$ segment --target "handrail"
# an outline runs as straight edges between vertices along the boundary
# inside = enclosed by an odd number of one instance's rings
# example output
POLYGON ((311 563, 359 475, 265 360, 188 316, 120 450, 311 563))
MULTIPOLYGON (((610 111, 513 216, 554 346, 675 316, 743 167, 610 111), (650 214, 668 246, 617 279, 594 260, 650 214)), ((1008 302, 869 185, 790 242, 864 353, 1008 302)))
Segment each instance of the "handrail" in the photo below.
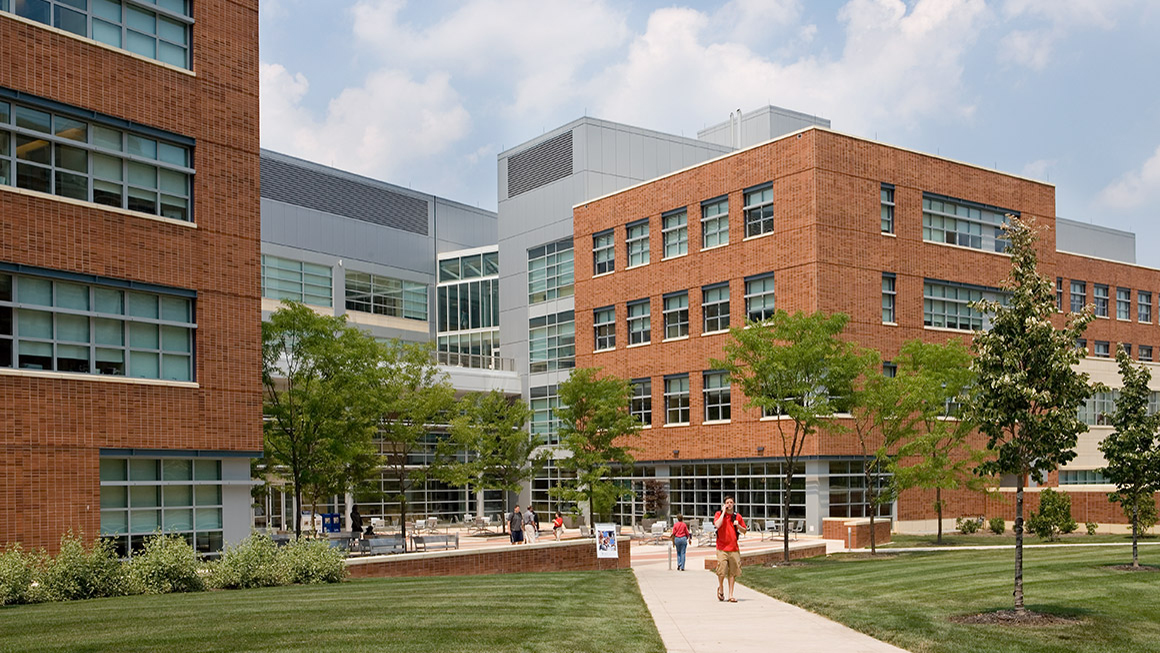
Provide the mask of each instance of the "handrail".
POLYGON ((456 367, 515 372, 515 360, 512 358, 447 351, 435 351, 431 353, 438 364, 456 367))

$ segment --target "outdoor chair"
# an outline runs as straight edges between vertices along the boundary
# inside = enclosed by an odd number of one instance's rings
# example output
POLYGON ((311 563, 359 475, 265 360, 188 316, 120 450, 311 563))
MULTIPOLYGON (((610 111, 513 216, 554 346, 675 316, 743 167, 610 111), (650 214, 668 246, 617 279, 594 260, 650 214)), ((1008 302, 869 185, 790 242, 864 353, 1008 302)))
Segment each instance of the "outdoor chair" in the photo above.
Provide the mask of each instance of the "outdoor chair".
POLYGON ((666 525, 664 521, 654 522, 651 528, 650 538, 647 543, 652 544, 659 544, 664 540, 664 536, 666 525))
POLYGON ((635 539, 644 539, 648 536, 644 529, 642 524, 638 523, 634 523, 632 527, 633 531, 632 536, 635 539))
POLYGON ((798 534, 804 533, 805 529, 805 519, 794 519, 790 521, 790 533, 796 541, 798 534))
POLYGON ((715 545, 716 531, 712 519, 706 518, 701 523, 701 533, 696 546, 704 546, 715 545))
POLYGON ((778 538, 781 534, 781 520, 777 519, 766 519, 764 522, 764 532, 762 537, 763 541, 767 537, 772 540, 778 538))

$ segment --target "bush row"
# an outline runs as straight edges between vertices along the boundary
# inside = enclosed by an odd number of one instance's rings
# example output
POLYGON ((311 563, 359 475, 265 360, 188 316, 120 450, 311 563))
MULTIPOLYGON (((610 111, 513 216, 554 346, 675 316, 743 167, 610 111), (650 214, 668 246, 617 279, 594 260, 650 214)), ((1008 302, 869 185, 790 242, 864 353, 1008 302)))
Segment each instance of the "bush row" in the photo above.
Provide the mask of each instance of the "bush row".
POLYGON ((267 536, 254 534, 236 546, 227 548, 217 560, 203 561, 185 539, 175 535, 158 535, 148 540, 143 550, 124 562, 117 558, 110 541, 99 539, 86 546, 82 537, 69 533, 62 538, 60 553, 52 558, 42 551, 25 551, 18 543, 0 551, 0 605, 71 600, 135 594, 157 594, 298 584, 337 583, 346 577, 345 557, 323 540, 299 540, 280 548, 267 536))

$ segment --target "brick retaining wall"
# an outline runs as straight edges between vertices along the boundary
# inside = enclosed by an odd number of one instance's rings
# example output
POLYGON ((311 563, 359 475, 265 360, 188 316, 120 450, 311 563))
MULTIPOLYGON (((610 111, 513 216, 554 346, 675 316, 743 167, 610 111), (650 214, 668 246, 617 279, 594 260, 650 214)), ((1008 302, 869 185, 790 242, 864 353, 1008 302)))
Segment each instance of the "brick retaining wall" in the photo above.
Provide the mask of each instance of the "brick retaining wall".
POLYGON ((629 537, 621 537, 617 540, 619 557, 615 559, 597 559, 594 541, 590 539, 521 545, 498 548, 376 556, 348 559, 347 564, 351 578, 409 577, 426 576, 486 575, 525 572, 545 572, 626 569, 631 567, 631 546, 629 537))
MULTIPOLYGON (((741 551, 741 566, 763 565, 769 563, 776 563, 784 560, 784 550, 780 545, 774 549, 764 549, 753 551, 741 551)), ((790 548, 790 559, 793 560, 826 555, 827 546, 823 541, 790 548)), ((716 570, 717 560, 714 556, 704 560, 705 570, 716 570)))
MULTIPOLYGON (((852 549, 870 547, 870 518, 824 518, 823 523, 823 538, 846 542, 847 547, 852 549)), ((876 518, 874 526, 876 531, 875 544, 879 545, 890 542, 891 528, 891 523, 889 519, 880 519, 876 518)))

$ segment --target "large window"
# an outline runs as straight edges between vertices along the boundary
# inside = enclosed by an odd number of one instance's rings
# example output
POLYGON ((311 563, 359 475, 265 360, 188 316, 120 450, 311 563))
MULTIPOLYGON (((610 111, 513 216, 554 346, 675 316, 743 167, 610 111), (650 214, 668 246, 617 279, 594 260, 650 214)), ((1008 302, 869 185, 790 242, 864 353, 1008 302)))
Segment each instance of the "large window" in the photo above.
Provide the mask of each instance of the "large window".
POLYGON ((598 351, 615 349, 616 345, 615 314, 615 308, 611 306, 606 307, 594 310, 594 326, 595 350, 598 351))
POLYGON ((665 339, 670 339, 684 337, 689 334, 689 309, 687 290, 682 292, 669 294, 664 297, 664 307, 663 311, 665 334, 665 339))
POLYGON ((770 274, 745 279, 745 296, 746 316, 749 321, 761 321, 773 316, 775 311, 774 274, 770 274))
POLYGON ((529 406, 532 412, 530 427, 531 433, 536 436, 545 444, 558 444, 559 419, 554 410, 560 406, 557 385, 531 387, 529 391, 530 401, 529 406))
POLYGON ((894 195, 895 191, 894 186, 890 184, 882 183, 880 189, 881 217, 881 233, 894 233, 894 220, 895 202, 894 195))
POLYGON ((703 328, 703 333, 713 333, 727 330, 730 325, 729 284, 727 282, 704 287, 702 300, 703 328))
POLYGON ((530 372, 534 373, 562 369, 572 369, 575 365, 575 326, 573 310, 529 319, 529 346, 530 372))
POLYGON ((926 279, 924 283, 924 325, 931 327, 966 330, 977 330, 989 327, 989 321, 983 313, 969 304, 985 299, 995 301, 1001 300, 1000 292, 995 289, 926 279))
POLYGON ((626 225, 626 244, 628 259, 627 268, 648 264, 650 260, 649 223, 647 219, 626 225))
POLYGON ((629 346, 651 342, 651 328, 650 299, 645 299, 632 302, 627 305, 627 323, 629 338, 629 346))
POLYGON ((593 271, 594 275, 599 275, 613 272, 615 268, 615 251, 614 232, 610 230, 593 235, 593 271))
POLYGON ((1131 289, 1127 288, 1121 288, 1117 287, 1116 292, 1116 311, 1117 319, 1122 320, 1131 320, 1130 312, 1131 304, 1131 289))
POLYGON ((1138 353, 1138 359, 1142 362, 1153 362, 1153 349, 1151 345, 1140 345, 1138 353))
POLYGON ((1101 358, 1109 358, 1111 354, 1110 342, 1106 341, 1094 341, 1094 356, 1101 358))
POLYGON ((159 532, 180 535, 201 554, 219 553, 223 545, 223 486, 220 460, 183 458, 115 458, 102 456, 100 460, 100 521, 101 537, 112 540, 118 555, 125 557, 143 548, 145 540, 159 532))
POLYGON ((1150 323, 1152 318, 1152 293, 1147 291, 1138 291, 1137 298, 1137 318, 1140 323, 1150 323))
POLYGON ((1074 313, 1082 312, 1086 304, 1086 282, 1073 280, 1070 283, 1070 311, 1074 313))
POLYGON ((630 401, 630 413, 640 421, 642 425, 646 427, 651 426, 652 420, 652 398, 651 379, 645 378, 631 380, 632 395, 630 401))
POLYGON ((774 224, 773 189, 771 184, 763 187, 744 192, 745 237, 752 237, 773 232, 774 224))
POLYGON ((1013 212, 1004 209, 1000 209, 926 193, 923 199, 923 237, 926 241, 950 244, 989 251, 1004 252, 1009 242, 1004 238, 1002 228, 1007 222, 1006 214, 1013 212))
POLYGON ((1103 476, 1099 470, 1059 470, 1059 485, 1096 485, 1111 484, 1103 476))
POLYGON ((728 200, 725 196, 714 200, 710 200, 702 204, 702 216, 701 220, 702 236, 702 248, 706 249, 729 244, 728 200))
POLYGON ((529 303, 537 303, 559 298, 572 296, 574 292, 573 240, 569 238, 528 250, 528 269, 529 303))
POLYGON ((1094 313, 1096 317, 1109 317, 1109 287, 1105 284, 1094 284, 1093 291, 1094 313))
POLYGON ((439 283, 486 277, 497 277, 499 273, 498 252, 484 252, 479 254, 473 254, 439 260, 439 283))
POLYGON ((1078 419, 1088 425, 1111 425, 1110 419, 1115 410, 1115 405, 1120 393, 1118 389, 1093 392, 1078 409, 1078 419))
MULTIPOLYGON (((426 321, 428 314, 427 306, 428 292, 426 284, 348 270, 345 274, 345 284, 346 308, 350 310, 402 318, 426 321)), ((479 313, 476 309, 475 316, 479 319, 479 313)))
MULTIPOLYGON (((867 491, 867 481, 862 461, 831 461, 829 465, 828 485, 829 489, 829 517, 866 517, 870 515, 870 495, 867 491)), ((880 470, 873 470, 870 477, 877 486, 880 497, 890 486, 890 474, 880 470)), ((877 515, 887 517, 891 515, 893 502, 887 502, 877 507, 877 515)))
POLYGON ((192 175, 190 150, 187 145, 124 129, 120 126, 71 115, 58 109, 53 111, 0 100, 0 184, 185 221, 192 221, 191 186, 192 175))
POLYGON ((685 208, 662 215, 662 238, 664 246, 664 253, 663 258, 667 259, 686 254, 688 249, 687 214, 685 208))
POLYGON ((261 255, 262 295, 267 298, 279 300, 286 299, 312 305, 328 307, 332 306, 332 280, 330 267, 269 255, 261 255))
POLYGON ((666 415, 665 424, 688 424, 690 420, 690 390, 688 373, 679 375, 666 376, 664 380, 664 395, 666 415))
POLYGON ((888 324, 892 324, 896 323, 895 308, 896 292, 895 285, 896 279, 894 273, 882 273, 882 322, 888 324))
MULTIPOLYGON (((492 278, 440 284, 437 288, 438 328, 439 332, 495 328, 499 326, 499 278, 492 278)), ((426 286, 404 282, 405 296, 409 299, 406 306, 410 312, 403 316, 415 319, 426 319, 425 305, 426 286), (409 293, 406 284, 410 284, 409 293), (421 298, 424 303, 420 306, 421 298)))
POLYGON ((725 421, 731 420, 730 386, 727 373, 721 371, 704 372, 703 379, 703 392, 704 422, 725 421))
POLYGON ((0 0, 0 11, 9 11, 24 18, 48 25, 153 59, 182 68, 190 68, 189 55, 190 31, 193 21, 188 0, 68 0, 0 0))
POLYGON ((182 381, 194 379, 193 353, 195 329, 192 292, 161 294, 131 287, 129 283, 110 280, 108 286, 0 272, 0 367, 182 381))

